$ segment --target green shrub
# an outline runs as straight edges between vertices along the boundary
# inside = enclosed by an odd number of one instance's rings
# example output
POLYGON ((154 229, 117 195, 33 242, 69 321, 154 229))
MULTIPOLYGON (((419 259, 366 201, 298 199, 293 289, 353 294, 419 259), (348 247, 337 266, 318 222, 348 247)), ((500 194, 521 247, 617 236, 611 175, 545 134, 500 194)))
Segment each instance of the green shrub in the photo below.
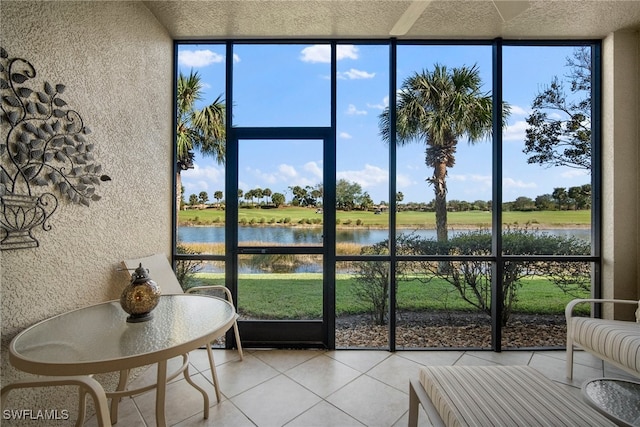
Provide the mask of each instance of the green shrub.
MULTIPOLYGON (((523 279, 535 276, 543 276, 561 289, 564 293, 576 296, 590 290, 591 279, 590 262, 559 262, 539 261, 532 257, 531 259, 505 262, 502 269, 502 279, 503 307, 501 321, 502 326, 507 325, 518 299, 518 293, 522 286, 523 279)), ((493 270, 489 259, 483 260, 427 261, 413 261, 399 264, 398 275, 420 272, 426 283, 437 278, 450 284, 464 301, 491 317, 491 287, 493 270)), ((502 240, 504 254, 521 256, 536 255, 590 255, 590 244, 579 238, 554 235, 516 226, 504 229, 502 240)), ((399 235, 397 242, 397 254, 402 255, 462 255, 491 257, 492 235, 491 230, 475 230, 461 233, 444 242, 428 239, 413 235, 399 235)), ((380 287, 386 286, 382 276, 386 277, 386 263, 364 262, 359 264, 358 280, 367 293, 360 291, 373 301, 374 296, 386 291, 380 287)), ((389 242, 385 240, 374 245, 363 247, 362 254, 385 254, 389 242)), ((382 312, 387 309, 378 303, 372 303, 377 323, 384 320, 382 312)))
MULTIPOLYGON (((197 285, 194 283, 194 275, 203 269, 202 261, 192 260, 178 260, 176 263, 176 268, 175 275, 183 290, 186 290, 191 287, 197 285)), ((179 254, 186 254, 193 255, 200 254, 201 252, 187 247, 181 244, 177 244, 176 251, 179 254)))

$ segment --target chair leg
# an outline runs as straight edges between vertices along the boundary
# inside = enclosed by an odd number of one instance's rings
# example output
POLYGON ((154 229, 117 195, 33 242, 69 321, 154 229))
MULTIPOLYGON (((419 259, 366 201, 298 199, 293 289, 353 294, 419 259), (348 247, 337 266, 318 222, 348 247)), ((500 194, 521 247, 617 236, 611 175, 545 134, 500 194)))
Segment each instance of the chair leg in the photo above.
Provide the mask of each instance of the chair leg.
POLYGON ((415 379, 410 379, 409 423, 408 423, 409 427, 415 427, 417 426, 419 411, 419 407, 421 404, 429 420, 432 427, 445 427, 445 424, 419 380, 415 379))
POLYGON ((80 386, 79 393, 79 401, 78 414, 78 418, 76 422, 76 427, 81 427, 83 426, 86 414, 86 408, 87 392, 81 387, 80 386))
POLYGON ((212 350, 211 347, 211 343, 206 346, 206 348, 211 370, 212 379, 216 395, 217 402, 220 403, 221 397, 219 387, 219 383, 212 350))
POLYGON ((413 383, 410 381, 409 400, 408 425, 408 427, 417 427, 418 423, 418 416, 419 404, 418 397, 414 389, 413 383))
POLYGON ((239 331, 237 322, 238 321, 234 322, 234 331, 236 344, 241 361, 243 360, 243 352, 242 345, 240 339, 239 331))
MULTIPOLYGON (((90 394, 94 402, 96 411, 96 418, 100 427, 108 427, 112 424, 109 415, 106 394, 102 386, 95 380, 88 376, 75 376, 71 377, 44 377, 22 380, 3 386, 0 392, 0 405, 4 408, 8 394, 12 389, 58 386, 79 386, 80 402, 82 404, 86 403, 86 394, 90 394)), ((84 418, 85 408, 79 408, 79 415, 84 418)))
POLYGON ((569 336, 567 337, 566 352, 566 375, 568 379, 572 379, 573 377, 573 342, 572 338, 569 336))

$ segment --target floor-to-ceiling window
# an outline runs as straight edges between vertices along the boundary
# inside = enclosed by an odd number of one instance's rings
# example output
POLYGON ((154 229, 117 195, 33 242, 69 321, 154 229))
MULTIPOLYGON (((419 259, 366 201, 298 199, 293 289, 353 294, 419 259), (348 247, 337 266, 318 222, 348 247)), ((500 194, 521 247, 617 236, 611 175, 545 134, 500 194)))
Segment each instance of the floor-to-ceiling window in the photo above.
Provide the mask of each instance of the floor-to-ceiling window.
MULTIPOLYGON (((428 42, 357 41, 247 42, 176 44, 178 101, 182 93, 180 84, 197 72, 201 89, 186 120, 189 127, 212 126, 222 119, 223 136, 203 130, 191 148, 193 162, 185 164, 177 149, 182 202, 176 216, 176 264, 187 284, 225 283, 233 292, 249 346, 311 346, 396 349, 459 348, 496 349, 563 346, 564 333, 563 308, 571 298, 598 293, 599 237, 598 120, 592 119, 598 110, 599 45, 590 43, 428 42)), ((178 114, 186 108, 178 102, 178 114)))

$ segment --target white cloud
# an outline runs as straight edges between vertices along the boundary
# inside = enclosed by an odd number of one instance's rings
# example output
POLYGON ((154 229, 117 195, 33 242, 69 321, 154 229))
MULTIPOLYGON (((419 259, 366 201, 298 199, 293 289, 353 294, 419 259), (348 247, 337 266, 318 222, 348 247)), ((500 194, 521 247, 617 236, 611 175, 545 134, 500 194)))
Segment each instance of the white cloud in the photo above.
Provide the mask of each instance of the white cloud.
POLYGON ((361 185, 364 191, 381 184, 387 185, 388 181, 388 171, 379 167, 366 164, 365 165, 364 169, 360 170, 346 171, 339 171, 336 175, 337 179, 344 179, 351 182, 355 182, 361 185))
POLYGON ((528 124, 524 121, 518 121, 514 123, 507 125, 505 129, 504 128, 503 139, 505 141, 513 141, 524 142, 526 135, 526 131, 528 124))
POLYGON ((240 55, 234 54, 233 55, 233 62, 237 63, 241 61, 240 57, 238 56, 240 55))
POLYGON ((260 169, 256 169, 252 171, 252 172, 255 177, 257 177, 259 183, 265 183, 260 185, 262 185, 267 184, 272 185, 279 181, 279 176, 276 174, 266 172, 262 172, 260 169))
MULTIPOLYGON (((449 191, 448 200, 481 200, 491 198, 492 180, 491 175, 471 174, 450 174, 448 178, 449 185, 448 189, 449 191)), ((429 185, 429 195, 431 195, 433 191, 433 187, 429 185)))
POLYGON ((408 188, 416 184, 417 183, 408 176, 409 175, 401 174, 397 174, 396 177, 396 187, 399 189, 403 189, 408 188))
POLYGON ((307 172, 320 179, 324 178, 323 177, 323 173, 322 169, 316 162, 312 161, 310 161, 303 166, 303 169, 307 172))
POLYGON ((292 178, 299 179, 299 174, 293 166, 285 164, 280 164, 275 171, 264 171, 257 168, 247 167, 243 175, 248 182, 244 183, 245 187, 239 187, 249 189, 259 187, 263 188, 273 186, 282 182, 289 182, 292 178))
POLYGON ((351 104, 349 104, 346 114, 351 115, 366 115, 367 113, 367 111, 363 110, 358 110, 355 105, 351 104))
POLYGON ((503 178, 503 187, 505 190, 508 189, 516 189, 531 188, 529 189, 537 188, 537 184, 534 182, 525 182, 520 180, 516 180, 512 178, 503 178))
POLYGON ((380 110, 384 110, 389 104, 389 97, 387 96, 385 96, 380 104, 372 104, 368 103, 366 104, 368 108, 376 109, 380 110))
POLYGON ((181 183, 185 188, 185 194, 188 198, 188 194, 197 194, 202 191, 224 191, 224 169, 211 166, 202 167, 197 164, 194 164, 194 168, 181 172, 181 183))
POLYGON ((571 169, 560 174, 562 178, 571 179, 586 177, 590 177, 590 171, 585 170, 581 169, 571 169))
POLYGON ((344 72, 338 72, 337 76, 338 78, 355 80, 356 79, 370 79, 374 77, 376 73, 371 73, 364 71, 352 68, 348 71, 344 72))
MULTIPOLYGON (((323 44, 321 45, 316 45, 305 47, 301 52, 300 58, 303 62, 318 63, 330 63, 331 59, 331 47, 327 44, 323 44)), ((358 48, 352 45, 338 45, 336 53, 337 60, 348 58, 349 59, 358 59, 358 48)))
POLYGON ((224 170, 222 167, 210 166, 202 167, 196 163, 193 169, 186 170, 181 172, 181 176, 183 180, 194 180, 205 179, 208 181, 216 183, 220 182, 224 182, 224 170))
POLYGON ((190 51, 180 51, 178 55, 178 62, 182 65, 193 67, 202 67, 207 66, 214 63, 220 63, 224 61, 224 56, 221 55, 210 50, 202 50, 190 51))
POLYGON ((349 133, 345 132, 340 132, 339 135, 340 138, 345 139, 352 139, 353 137, 349 133))
POLYGON ((516 105, 512 105, 510 106, 511 110, 511 114, 516 115, 525 116, 530 114, 532 112, 531 111, 522 107, 516 105))
POLYGON ((469 174, 449 174, 449 180, 453 182, 458 182, 479 183, 490 187, 491 185, 492 179, 491 175, 469 174))
POLYGON ((289 178, 298 176, 298 174, 294 167, 290 165, 284 164, 280 164, 278 167, 278 171, 281 175, 289 178))

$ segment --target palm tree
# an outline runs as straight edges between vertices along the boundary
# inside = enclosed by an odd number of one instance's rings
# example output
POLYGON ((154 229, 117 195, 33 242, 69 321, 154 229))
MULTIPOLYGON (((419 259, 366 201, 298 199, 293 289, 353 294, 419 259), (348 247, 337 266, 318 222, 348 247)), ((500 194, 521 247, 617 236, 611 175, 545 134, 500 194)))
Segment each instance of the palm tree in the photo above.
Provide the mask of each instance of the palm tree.
POLYGON ((181 196, 181 171, 193 168, 193 150, 197 149, 204 155, 213 156, 219 164, 223 164, 225 160, 226 148, 226 116, 225 105, 220 95, 210 104, 200 109, 196 109, 196 102, 202 100, 203 86, 198 72, 191 71, 188 77, 179 73, 177 97, 177 133, 176 137, 177 151, 177 175, 176 180, 178 201, 181 196))
MULTIPOLYGON (((438 241, 448 241, 446 200, 447 188, 446 181, 447 169, 455 164, 455 153, 459 139, 466 136, 472 144, 492 135, 492 94, 479 92, 482 85, 477 66, 453 68, 450 72, 446 66, 435 64, 432 72, 424 70, 411 76, 404 81, 398 95, 396 110, 397 144, 401 146, 414 142, 426 144, 425 161, 426 165, 434 170, 433 175, 426 180, 434 187, 437 237, 438 241)), ((381 136, 386 142, 390 142, 390 130, 389 107, 380 116, 381 136)), ((503 108, 503 123, 507 116, 509 109, 505 104, 503 108)))

